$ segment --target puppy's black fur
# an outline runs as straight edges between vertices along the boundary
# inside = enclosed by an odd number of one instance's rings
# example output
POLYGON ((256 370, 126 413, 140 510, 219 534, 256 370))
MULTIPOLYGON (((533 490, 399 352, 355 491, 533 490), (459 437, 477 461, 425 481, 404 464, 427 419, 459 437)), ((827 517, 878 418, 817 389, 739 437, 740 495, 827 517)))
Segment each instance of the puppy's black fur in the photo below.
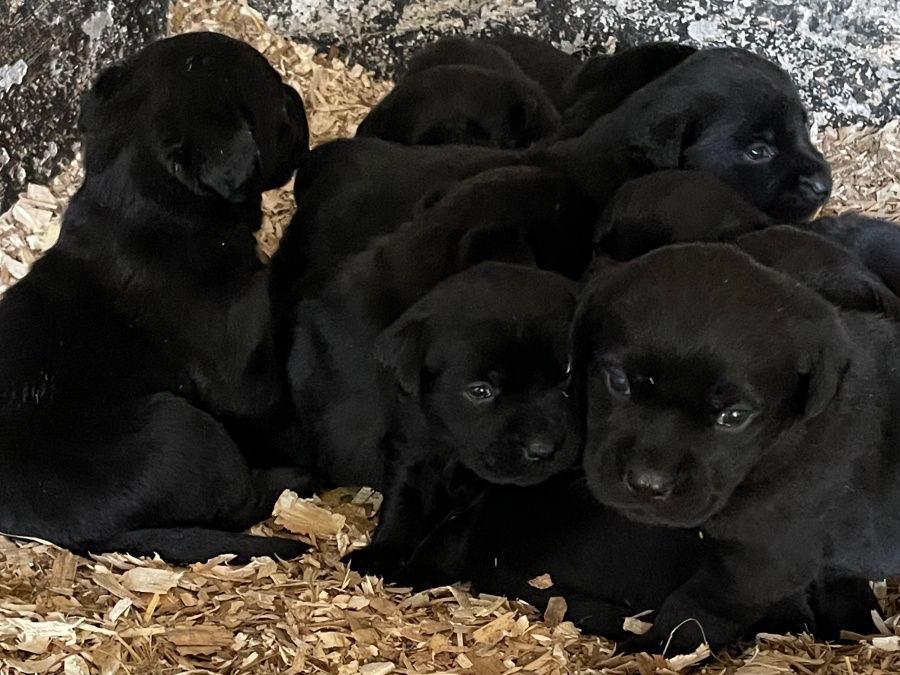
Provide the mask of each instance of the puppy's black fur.
POLYGON ((523 76, 512 75, 481 67, 466 65, 443 65, 407 75, 366 117, 357 129, 357 136, 374 137, 393 142, 415 145, 471 144, 510 149, 524 148, 555 132, 559 124, 559 113, 538 86, 523 76))
POLYGON ((577 457, 580 442, 574 407, 569 399, 568 330, 575 301, 575 284, 554 273, 505 263, 483 263, 444 282, 403 314, 376 342, 375 356, 396 382, 394 408, 379 452, 387 468, 381 519, 369 546, 351 555, 355 567, 389 576, 402 566, 422 538, 459 506, 465 507, 488 484, 533 485, 572 466, 577 457))
MULTIPOLYGON (((858 255, 833 239, 847 240, 851 244, 860 239, 851 234, 852 228, 823 219, 798 227, 773 225, 772 219, 750 205, 732 188, 704 171, 669 171, 657 172, 625 183, 617 192, 598 223, 595 238, 595 258, 590 274, 598 274, 611 265, 609 260, 626 261, 671 243, 731 241, 764 265, 783 272, 807 285, 841 308, 883 313, 897 319, 900 305, 896 296, 858 255), (809 231, 817 226, 838 235, 831 239, 809 231)), ((894 225, 884 223, 878 241, 886 241, 885 250, 890 252, 894 225)), ((888 252, 880 260, 889 259, 888 252)))
MULTIPOLYGON (((880 578, 900 570, 900 556, 891 543, 897 538, 897 414, 900 410, 900 379, 890 365, 898 348, 896 323, 872 313, 841 312, 803 284, 761 265, 729 245, 691 244, 662 248, 620 266, 592 282, 580 300, 574 328, 575 370, 587 409, 584 469, 594 496, 640 523, 702 529, 709 554, 696 573, 664 602, 651 632, 630 642, 629 648, 658 649, 678 624, 690 617, 697 619, 714 649, 730 643, 782 600, 797 593, 818 575, 835 573, 843 577, 880 578)), ((692 650, 700 636, 694 629, 682 627, 673 635, 673 650, 692 650)))
POLYGON ((819 218, 799 227, 815 232, 834 240, 855 252, 868 268, 881 278, 887 287, 896 294, 900 294, 900 229, 897 224, 856 214, 845 214, 840 216, 819 218))
POLYGON ((732 49, 713 49, 698 52, 638 91, 610 113, 600 118, 582 137, 561 141, 547 148, 512 151, 467 146, 407 147, 370 139, 336 141, 315 149, 308 169, 298 176, 294 187, 299 210, 273 261, 273 283, 276 294, 287 295, 317 267, 328 270, 344 257, 364 248, 372 237, 389 232, 410 218, 415 204, 428 194, 490 168, 519 164, 554 167, 578 184, 600 210, 624 181, 663 169, 694 169, 710 171, 736 190, 746 201, 776 220, 807 218, 826 200, 831 184, 829 167, 808 140, 806 117, 794 85, 780 68, 751 53, 732 49))
POLYGON ((512 57, 509 52, 485 39, 475 39, 462 36, 447 36, 427 45, 413 53, 407 65, 406 76, 416 74, 433 68, 447 66, 473 66, 489 70, 501 74, 522 79, 529 78, 512 57))
POLYGON ((300 98, 252 47, 223 36, 200 32, 152 44, 130 61, 104 70, 84 99, 79 125, 84 136, 85 180, 66 211, 59 241, 0 302, 0 531, 38 536, 79 551, 123 550, 133 554, 159 553, 172 562, 189 562, 233 551, 241 561, 255 555, 295 556, 305 548, 300 542, 234 534, 267 516, 278 493, 286 487, 309 489, 310 481, 292 468, 251 471, 245 457, 217 418, 252 419, 265 413, 279 398, 281 377, 274 359, 265 270, 256 255, 253 232, 259 227, 261 191, 283 184, 308 150, 306 121, 300 98))
POLYGON ((586 60, 566 82, 563 90, 560 111, 564 113, 562 127, 559 136, 564 138, 580 136, 600 117, 615 109, 630 95, 678 65, 697 50, 693 47, 667 42, 640 45, 625 49, 612 55, 597 55, 586 60))
POLYGON ((825 298, 840 308, 868 312, 880 313, 900 321, 900 300, 883 282, 854 252, 823 236, 791 226, 784 225, 750 233, 737 238, 733 244, 748 253, 758 262, 784 273, 817 291, 825 298))
POLYGON ((628 181, 619 188, 598 222, 595 233, 595 251, 618 261, 628 260, 670 243, 728 241, 743 234, 761 229, 773 224, 772 219, 748 203, 731 187, 709 173, 698 171, 663 170, 628 181))
POLYGON ((781 222, 807 219, 826 201, 831 189, 830 168, 809 140, 807 113, 789 76, 775 64, 744 50, 727 48, 698 51, 625 99, 622 104, 593 124, 582 136, 557 142, 544 153, 534 151, 532 161, 562 168, 599 202, 604 203, 624 180, 667 168, 704 170, 714 174, 739 192, 749 203, 781 222))
MULTIPOLYGON (((643 613, 658 609, 669 595, 687 581, 704 559, 707 547, 695 530, 649 526, 628 519, 614 510, 599 504, 592 496, 580 472, 564 474, 535 487, 491 487, 466 511, 445 522, 422 542, 411 559, 394 578, 398 583, 422 589, 464 581, 472 583, 477 591, 522 599, 544 611, 551 596, 563 596, 568 603, 566 617, 585 631, 620 641, 635 636, 623 629, 624 618, 642 613, 642 621, 653 621, 653 616, 643 613), (554 584, 550 589, 537 589, 528 582, 542 574, 549 574, 554 584)), ((838 639, 842 629, 866 634, 874 629, 871 613, 878 605, 867 581, 828 575, 775 608, 746 634, 751 638, 757 632, 787 633, 809 631, 821 639, 838 639)))
MULTIPOLYGON (((461 451, 465 468, 483 477, 527 482, 533 473, 550 472, 571 459, 574 440, 548 437, 547 458, 521 467, 516 456, 505 460, 509 444, 531 444, 543 430, 525 431, 529 423, 539 426, 544 418, 534 410, 531 423, 522 422, 518 438, 511 429, 479 427, 519 409, 524 416, 532 399, 517 387, 528 381, 535 385, 534 397, 544 391, 536 384, 545 374, 541 359, 557 359, 555 350, 545 355, 538 347, 544 333, 533 325, 523 303, 546 319, 548 332, 558 329, 556 312, 567 313, 571 288, 551 274, 488 268, 462 276, 424 298, 439 282, 482 260, 497 259, 534 264, 534 251, 546 256, 544 231, 560 242, 566 241, 567 211, 572 199, 566 180, 535 168, 523 167, 491 171, 460 184, 410 223, 376 241, 368 250, 349 259, 318 296, 301 302, 296 312, 294 343, 289 364, 293 394, 305 435, 299 445, 327 482, 334 484, 368 484, 385 492, 386 506, 377 538, 417 537, 433 515, 420 509, 407 513, 403 494, 409 490, 440 494, 443 466, 456 463, 461 451), (459 429, 454 417, 467 413, 451 406, 458 399, 465 406, 462 390, 453 395, 442 393, 467 364, 477 368, 477 360, 495 357, 494 341, 516 354, 515 335, 495 335, 496 323, 504 321, 513 307, 522 314, 521 340, 534 348, 534 370, 519 383, 511 372, 509 388, 494 403, 470 404, 470 427, 459 429), (392 384, 386 390, 378 361, 388 365, 406 393, 400 418, 413 426, 391 429, 391 421, 397 397, 392 384), (518 293, 543 287, 554 303, 526 294, 517 301, 518 293), (413 478, 407 472, 424 472, 423 462, 434 472, 413 478), (412 518, 424 520, 423 526, 413 525, 412 518), (500 278, 513 285, 504 291, 500 278), (425 413, 417 408, 430 401, 425 413), (447 362, 435 360, 444 352, 447 362)), ((472 381, 502 376, 503 364, 499 357, 492 372, 471 372, 472 381)))
POLYGON ((564 52, 543 40, 519 33, 505 33, 484 40, 490 44, 500 48, 507 53, 524 74, 538 84, 557 108, 562 111, 566 95, 564 89, 565 85, 575 74, 581 63, 578 57, 564 52))
POLYGON ((272 281, 275 297, 282 297, 298 286, 305 295, 310 283, 296 284, 297 279, 328 273, 347 257, 363 250, 375 236, 391 232, 412 218, 415 205, 425 196, 435 194, 461 180, 492 168, 515 164, 519 153, 471 146, 411 147, 375 139, 341 139, 316 147, 312 152, 306 168, 295 179, 297 211, 272 260, 272 281))

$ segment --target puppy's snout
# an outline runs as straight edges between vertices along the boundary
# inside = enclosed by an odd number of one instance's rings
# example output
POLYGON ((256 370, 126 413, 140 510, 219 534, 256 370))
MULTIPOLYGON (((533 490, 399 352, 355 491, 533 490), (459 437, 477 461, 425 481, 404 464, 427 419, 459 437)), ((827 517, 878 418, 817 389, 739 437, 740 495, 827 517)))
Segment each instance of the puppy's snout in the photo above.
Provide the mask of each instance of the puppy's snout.
POLYGON ((674 483, 672 476, 661 470, 643 467, 630 467, 623 477, 627 488, 637 498, 646 501, 662 501, 667 499, 672 495, 674 483))
POLYGON ((523 451, 526 459, 537 462, 551 458, 557 451, 557 447, 555 443, 545 439, 537 439, 529 442, 523 446, 523 451))
POLYGON ((810 198, 819 201, 824 201, 829 196, 831 189, 831 181, 825 176, 818 174, 813 175, 805 175, 800 177, 800 187, 810 198))

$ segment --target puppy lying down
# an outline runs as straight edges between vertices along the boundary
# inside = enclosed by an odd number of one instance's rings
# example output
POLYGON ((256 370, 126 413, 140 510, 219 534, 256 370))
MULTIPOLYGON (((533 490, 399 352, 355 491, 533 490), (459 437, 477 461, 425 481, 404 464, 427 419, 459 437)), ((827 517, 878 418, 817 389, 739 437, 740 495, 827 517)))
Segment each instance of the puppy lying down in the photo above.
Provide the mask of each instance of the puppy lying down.
POLYGON ((567 181, 551 173, 525 166, 490 171, 460 184, 396 232, 378 239, 368 250, 349 259, 318 296, 301 302, 296 310, 294 341, 288 367, 303 438, 298 441, 304 463, 313 464, 328 484, 367 484, 385 493, 385 505, 373 544, 355 562, 369 571, 387 572, 462 499, 473 475, 492 482, 535 483, 573 463, 577 445, 565 393, 568 320, 574 305, 574 286, 563 277, 522 266, 490 265, 464 272, 472 264, 491 259, 534 265, 531 242, 551 234, 564 242, 572 196, 567 181))
POLYGON ((299 210, 272 263, 277 288, 302 287, 315 268, 328 270, 345 257, 363 249, 374 236, 392 231, 412 216, 414 205, 427 195, 488 169, 518 164, 556 168, 576 184, 600 212, 624 181, 665 169, 689 169, 710 172, 739 193, 748 204, 781 223, 808 219, 826 200, 831 190, 830 168, 808 138, 808 116, 789 76, 775 65, 751 53, 734 49, 709 49, 694 53, 631 95, 609 113, 599 118, 582 136, 521 152, 469 146, 407 147, 372 139, 337 140, 314 149, 306 170, 300 172, 294 186, 299 210))
POLYGON ((898 470, 896 432, 900 382, 892 364, 898 347, 896 323, 876 314, 839 310, 806 286, 757 263, 731 246, 716 244, 690 244, 665 247, 620 266, 590 283, 581 300, 573 329, 576 372, 585 373, 587 422, 584 467, 589 487, 598 500, 640 523, 703 531, 706 560, 662 604, 651 631, 630 641, 629 648, 659 650, 672 633, 672 651, 691 650, 701 638, 693 621, 675 629, 688 618, 696 619, 713 649, 732 642, 777 603, 794 594, 822 573, 877 579, 900 571, 900 554, 895 545, 900 508, 895 488, 898 470))
POLYGON ((282 488, 309 489, 310 481, 294 469, 254 470, 219 420, 253 420, 277 401, 282 381, 273 355, 265 270, 256 256, 254 232, 260 225, 260 192, 284 183, 309 147, 302 100, 251 46, 213 33, 197 33, 155 42, 132 60, 104 70, 84 99, 79 124, 84 137, 85 179, 65 213, 59 241, 0 302, 0 532, 41 537, 80 552, 126 551, 133 554, 160 554, 171 562, 198 561, 223 553, 293 557, 306 548, 297 541, 236 534, 267 516, 282 488))
POLYGON ((525 148, 554 132, 559 124, 559 114, 537 85, 526 78, 471 65, 444 65, 404 76, 389 94, 373 108, 358 127, 357 137, 374 137, 393 142, 416 145, 471 144, 510 149, 525 148))

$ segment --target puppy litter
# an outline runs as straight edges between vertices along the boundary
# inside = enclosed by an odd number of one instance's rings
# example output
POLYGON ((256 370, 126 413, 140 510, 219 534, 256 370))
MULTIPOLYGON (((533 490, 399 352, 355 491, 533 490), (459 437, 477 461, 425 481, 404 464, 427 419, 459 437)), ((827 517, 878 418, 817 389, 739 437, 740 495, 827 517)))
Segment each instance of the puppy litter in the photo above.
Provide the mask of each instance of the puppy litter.
MULTIPOLYGON (((885 634, 846 645, 821 645, 810 638, 762 635, 746 650, 710 659, 708 653, 664 657, 614 655, 612 642, 581 634, 565 617, 565 601, 556 600, 545 624, 526 604, 488 595, 472 596, 460 587, 445 587, 412 595, 406 589, 385 587, 380 579, 358 575, 340 563, 341 554, 366 543, 380 499, 372 490, 335 490, 309 501, 287 492, 278 501, 277 517, 255 527, 255 534, 297 535, 314 543, 313 551, 298 561, 257 560, 246 566, 229 567, 226 556, 186 568, 173 568, 160 561, 113 554, 84 559, 43 542, 13 543, 0 535, 0 673, 133 674, 190 672, 376 675, 442 672, 481 675, 592 673, 622 674, 731 673, 738 675, 888 673, 900 671, 900 639, 897 583, 883 588, 887 619, 879 627, 885 634)), ((274 35, 257 12, 231 0, 193 0, 170 5, 171 31, 216 30, 249 42, 259 49, 304 97, 314 144, 352 134, 367 110, 391 89, 391 83, 377 81, 370 72, 274 35)), ((818 139, 834 169, 835 193, 825 213, 859 209, 868 214, 900 221, 900 125, 895 122, 880 130, 857 127, 823 130, 818 139)), ((0 294, 20 277, 58 236, 60 216, 82 178, 78 159, 48 186, 31 186, 0 219, 0 294)), ((272 254, 294 208, 290 186, 265 194, 260 249, 264 258, 272 254)), ((552 579, 539 577, 536 584, 552 584, 552 579)))

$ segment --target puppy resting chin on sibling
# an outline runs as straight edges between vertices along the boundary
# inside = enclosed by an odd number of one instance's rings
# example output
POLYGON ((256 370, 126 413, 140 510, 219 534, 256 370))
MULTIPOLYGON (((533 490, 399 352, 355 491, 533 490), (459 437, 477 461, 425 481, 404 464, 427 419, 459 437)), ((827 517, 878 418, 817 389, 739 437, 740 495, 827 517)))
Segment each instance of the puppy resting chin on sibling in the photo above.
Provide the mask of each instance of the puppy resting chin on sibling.
POLYGON ((584 466, 590 488, 599 500, 641 523, 702 529, 707 553, 697 572, 664 602, 649 632, 626 645, 633 649, 659 650, 682 621, 695 618, 673 633, 671 651, 690 651, 700 640, 697 623, 714 650, 733 641, 780 600, 796 593, 825 571, 863 578, 883 577, 900 570, 900 551, 891 545, 900 535, 897 429, 900 379, 892 366, 898 346, 895 323, 877 314, 838 310, 811 289, 755 262, 737 249, 722 244, 691 244, 666 247, 616 267, 590 283, 580 302, 574 326, 575 371, 583 374, 588 416, 584 466))

